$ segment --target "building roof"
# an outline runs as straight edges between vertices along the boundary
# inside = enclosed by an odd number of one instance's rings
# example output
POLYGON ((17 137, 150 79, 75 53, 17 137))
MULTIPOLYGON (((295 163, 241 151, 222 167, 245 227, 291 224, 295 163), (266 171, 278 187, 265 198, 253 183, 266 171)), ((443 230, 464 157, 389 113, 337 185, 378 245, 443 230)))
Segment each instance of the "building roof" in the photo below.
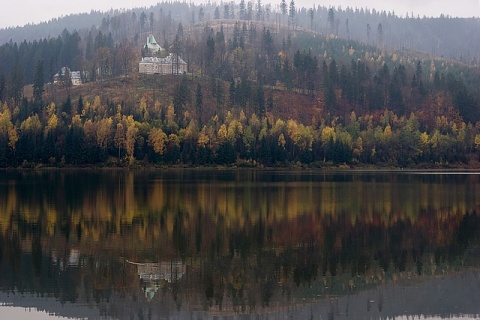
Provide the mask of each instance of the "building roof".
POLYGON ((147 42, 146 46, 150 51, 155 52, 162 51, 163 49, 156 41, 153 35, 154 34, 150 34, 147 38, 147 42))

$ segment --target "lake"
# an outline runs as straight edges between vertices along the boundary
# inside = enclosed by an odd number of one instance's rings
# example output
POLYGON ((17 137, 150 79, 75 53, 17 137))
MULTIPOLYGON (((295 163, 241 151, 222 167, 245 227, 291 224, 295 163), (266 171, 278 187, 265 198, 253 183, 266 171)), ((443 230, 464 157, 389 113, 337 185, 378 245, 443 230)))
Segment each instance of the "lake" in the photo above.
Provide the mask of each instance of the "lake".
POLYGON ((299 171, 224 169, 169 169, 142 171, 84 170, 0 171, 0 318, 47 319, 77 318, 102 319, 409 319, 472 319, 480 317, 480 215, 480 174, 475 172, 355 171, 299 171))

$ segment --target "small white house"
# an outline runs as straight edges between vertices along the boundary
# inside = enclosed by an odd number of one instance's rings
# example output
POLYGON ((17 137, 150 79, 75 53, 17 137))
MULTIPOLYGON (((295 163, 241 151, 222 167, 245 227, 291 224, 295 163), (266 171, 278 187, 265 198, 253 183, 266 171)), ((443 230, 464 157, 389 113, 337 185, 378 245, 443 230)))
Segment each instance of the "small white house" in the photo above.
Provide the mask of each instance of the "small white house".
POLYGON ((83 82, 82 83, 81 71, 72 71, 67 67, 63 67, 58 73, 54 75, 54 83, 56 83, 64 81, 65 77, 69 76, 71 81, 72 86, 77 86, 82 84, 83 82))

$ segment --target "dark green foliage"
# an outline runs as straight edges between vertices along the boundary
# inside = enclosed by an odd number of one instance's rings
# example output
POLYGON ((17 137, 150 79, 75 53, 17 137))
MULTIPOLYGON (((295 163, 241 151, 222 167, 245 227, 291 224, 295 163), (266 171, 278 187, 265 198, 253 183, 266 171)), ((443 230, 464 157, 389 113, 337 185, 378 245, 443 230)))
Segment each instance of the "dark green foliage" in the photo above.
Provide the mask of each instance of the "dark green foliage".
POLYGON ((175 87, 173 99, 173 105, 178 118, 179 122, 183 121, 183 114, 186 110, 185 109, 186 105, 190 100, 190 90, 187 77, 186 75, 183 75, 180 81, 175 87))
POLYGON ((44 74, 43 61, 41 60, 37 62, 33 87, 33 93, 34 103, 40 107, 38 108, 41 108, 43 101, 43 97, 42 97, 44 90, 44 74))
POLYGON ((10 96, 16 105, 17 104, 21 101, 21 100, 23 92, 24 80, 24 75, 23 68, 20 64, 18 62, 12 70, 10 77, 10 96))
POLYGON ((234 148, 232 144, 227 140, 220 145, 217 151, 216 159, 216 163, 222 165, 226 165, 233 164, 236 160, 236 153, 234 148))
MULTIPOLYGON (((199 82, 197 85, 195 99, 195 104, 197 116, 200 122, 201 121, 201 117, 203 106, 203 97, 202 88, 199 82)), ((198 124, 201 126, 201 122, 198 124)))
POLYGON ((257 86, 255 92, 255 99, 254 103, 255 109, 255 113, 262 117, 264 116, 266 111, 265 102, 264 91, 262 86, 257 86))
POLYGON ((4 75, 3 70, 0 66, 0 101, 5 101, 7 95, 6 80, 5 73, 4 75))

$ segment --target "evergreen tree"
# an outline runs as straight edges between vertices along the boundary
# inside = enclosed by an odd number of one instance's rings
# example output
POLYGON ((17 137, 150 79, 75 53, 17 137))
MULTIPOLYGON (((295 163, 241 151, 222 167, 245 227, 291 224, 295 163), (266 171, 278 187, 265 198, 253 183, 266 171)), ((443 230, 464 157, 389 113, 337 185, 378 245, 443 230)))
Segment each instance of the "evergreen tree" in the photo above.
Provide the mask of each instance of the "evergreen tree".
POLYGON ((261 0, 257 0, 257 5, 256 16, 256 20, 258 21, 263 20, 262 5, 261 0))
POLYGON ((266 111, 265 106, 265 100, 263 86, 259 85, 256 90, 255 104, 256 106, 256 112, 262 119, 265 114, 266 111))
POLYGON ((15 106, 19 104, 21 100, 23 95, 24 79, 24 74, 22 66, 18 62, 12 70, 10 77, 10 96, 14 102, 15 106))
POLYGON ((310 28, 311 30, 315 29, 313 27, 314 13, 314 9, 312 8, 311 7, 308 11, 309 16, 310 20, 310 28))
POLYGON ((223 12, 224 19, 230 19, 230 6, 227 4, 225 4, 224 7, 224 14, 223 12))
POLYGON ((286 0, 281 0, 280 7, 280 8, 282 15, 282 20, 287 14, 287 5, 286 0))
POLYGON ((6 81, 4 73, 2 68, 0 68, 0 101, 5 101, 6 99, 6 81))
POLYGON ((33 87, 33 96, 35 105, 39 108, 43 107, 42 106, 43 100, 42 95, 43 97, 44 87, 44 75, 43 60, 38 60, 37 63, 35 71, 35 75, 33 87))
POLYGON ((246 19, 246 15, 245 0, 241 0, 239 5, 239 9, 240 19, 244 20, 246 19))
POLYGON ((236 88, 234 79, 233 78, 230 80, 229 89, 229 95, 230 103, 233 107, 235 105, 236 99, 236 88))
POLYGON ((141 31, 143 32, 147 19, 147 16, 145 12, 143 10, 142 13, 140 15, 140 23, 141 31))
POLYGON ((183 118, 183 116, 185 111, 185 107, 187 103, 190 99, 188 84, 187 76, 184 74, 181 79, 180 83, 175 86, 173 100, 173 105, 179 121, 177 121, 180 125, 183 118))
POLYGON ((379 23, 377 29, 377 44, 382 50, 383 46, 384 36, 383 27, 381 23, 379 23))
POLYGON ((328 22, 330 27, 329 31, 331 35, 332 34, 334 33, 335 19, 335 13, 333 8, 330 8, 328 12, 328 22))
POLYGON ((294 0, 291 0, 289 8, 289 17, 291 22, 294 27, 295 25, 295 21, 296 9, 294 0))
MULTIPOLYGON (((202 113, 203 105, 203 97, 202 88, 199 82, 197 85, 195 98, 195 102, 197 115, 197 119, 200 121, 202 113)), ((200 122, 199 124, 201 125, 200 122)))
POLYGON ((154 19, 154 13, 152 12, 150 12, 149 20, 150 28, 153 32, 155 20, 154 19))

